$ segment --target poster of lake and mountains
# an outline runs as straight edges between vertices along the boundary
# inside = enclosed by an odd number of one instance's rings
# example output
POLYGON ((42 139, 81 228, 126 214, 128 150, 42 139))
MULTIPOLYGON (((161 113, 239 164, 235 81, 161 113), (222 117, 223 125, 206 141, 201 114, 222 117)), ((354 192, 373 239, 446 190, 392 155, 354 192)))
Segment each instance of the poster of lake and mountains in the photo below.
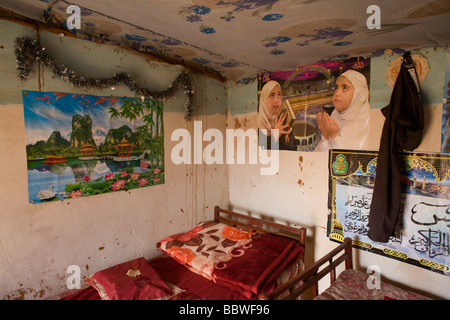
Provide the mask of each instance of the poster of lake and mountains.
POLYGON ((29 202, 34 204, 52 201, 77 198, 152 186, 164 183, 164 143, 163 106, 162 102, 140 98, 136 98, 33 91, 22 91, 23 99, 25 127, 29 202))

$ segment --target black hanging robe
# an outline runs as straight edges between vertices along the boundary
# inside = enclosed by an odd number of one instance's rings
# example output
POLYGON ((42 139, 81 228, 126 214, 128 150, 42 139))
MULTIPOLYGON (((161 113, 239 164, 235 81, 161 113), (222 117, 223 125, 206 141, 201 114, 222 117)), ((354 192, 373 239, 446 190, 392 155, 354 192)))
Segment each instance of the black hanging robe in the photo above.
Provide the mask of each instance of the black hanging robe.
POLYGON ((398 218, 400 214, 400 201, 401 185, 400 178, 401 160, 398 152, 411 151, 418 147, 421 141, 424 127, 424 116, 420 93, 420 87, 411 57, 409 52, 405 52, 400 70, 394 86, 389 105, 382 110, 385 120, 382 132, 378 156, 376 173, 368 224, 369 229, 368 236, 372 241, 387 242, 394 233, 398 218))

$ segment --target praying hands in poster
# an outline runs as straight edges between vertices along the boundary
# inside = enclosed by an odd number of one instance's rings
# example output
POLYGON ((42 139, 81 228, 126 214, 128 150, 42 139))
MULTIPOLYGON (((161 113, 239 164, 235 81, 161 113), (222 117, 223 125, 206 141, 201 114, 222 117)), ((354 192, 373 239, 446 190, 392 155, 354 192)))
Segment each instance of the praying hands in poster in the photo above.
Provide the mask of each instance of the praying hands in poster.
POLYGON ((275 146, 273 144, 278 144, 278 148, 281 150, 296 150, 295 139, 292 133, 292 123, 295 118, 294 114, 292 122, 288 119, 289 115, 285 112, 281 112, 283 103, 282 98, 281 88, 280 84, 276 81, 271 80, 264 85, 261 92, 259 104, 258 121, 258 126, 260 130, 263 129, 263 132, 266 138, 265 141, 259 141, 263 146, 265 142, 268 150, 275 146))
POLYGON ((364 75, 354 70, 348 70, 337 78, 335 90, 333 96, 333 101, 334 109, 330 116, 326 112, 318 113, 316 117, 319 130, 322 136, 322 138, 314 151, 324 151, 341 148, 346 149, 366 149, 368 144, 370 108, 369 99, 369 93, 366 79, 364 75))

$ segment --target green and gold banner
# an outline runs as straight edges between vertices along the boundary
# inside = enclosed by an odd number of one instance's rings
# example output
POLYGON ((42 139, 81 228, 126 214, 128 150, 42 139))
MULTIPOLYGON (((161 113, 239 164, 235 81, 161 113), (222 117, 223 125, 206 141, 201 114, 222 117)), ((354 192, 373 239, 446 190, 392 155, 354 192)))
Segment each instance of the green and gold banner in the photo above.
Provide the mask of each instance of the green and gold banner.
POLYGON ((329 206, 328 237, 334 241, 342 242, 345 237, 352 238, 354 247, 382 255, 411 264, 449 276, 450 270, 450 154, 440 154, 402 153, 402 200, 400 216, 395 233, 387 243, 374 242, 367 236, 369 216, 377 164, 377 152, 373 151, 337 150, 329 150, 329 170, 330 174, 329 191, 329 206))

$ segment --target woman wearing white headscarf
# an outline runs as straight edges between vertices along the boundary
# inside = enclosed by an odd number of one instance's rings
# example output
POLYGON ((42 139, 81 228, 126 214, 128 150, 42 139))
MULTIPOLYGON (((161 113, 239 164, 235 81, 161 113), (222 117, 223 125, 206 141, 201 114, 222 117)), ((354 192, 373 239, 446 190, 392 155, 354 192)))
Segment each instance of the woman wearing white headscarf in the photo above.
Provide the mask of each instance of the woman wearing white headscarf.
POLYGON ((318 113, 317 116, 318 127, 322 134, 322 138, 314 151, 326 151, 329 149, 367 149, 369 140, 369 120, 370 114, 369 93, 365 76, 359 72, 352 70, 348 70, 336 79, 336 88, 333 97, 334 110, 330 116, 326 113, 318 113))
POLYGON ((281 86, 277 81, 269 80, 264 86, 261 91, 259 103, 258 120, 258 129, 264 129, 262 132, 266 141, 260 141, 260 145, 269 149, 271 149, 272 144, 279 140, 279 144, 278 149, 283 150, 296 150, 295 139, 292 134, 292 129, 289 129, 289 124, 283 124, 286 118, 286 114, 282 114, 278 119, 277 115, 282 103, 281 86), (279 130, 272 135, 272 129, 276 129, 279 130))

